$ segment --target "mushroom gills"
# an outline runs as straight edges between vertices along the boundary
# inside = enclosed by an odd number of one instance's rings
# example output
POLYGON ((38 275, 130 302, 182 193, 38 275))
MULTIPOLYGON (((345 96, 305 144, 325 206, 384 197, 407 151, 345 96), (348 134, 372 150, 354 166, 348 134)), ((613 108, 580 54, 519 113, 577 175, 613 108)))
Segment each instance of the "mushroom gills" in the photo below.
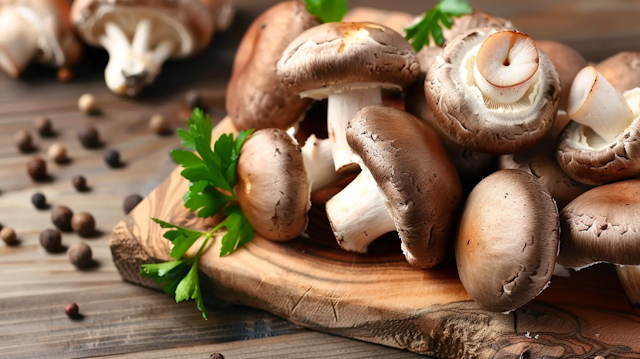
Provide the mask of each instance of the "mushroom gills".
POLYGON ((38 52, 38 35, 37 28, 24 16, 33 11, 25 7, 16 7, 14 8, 8 8, 4 10, 0 10, 0 68, 13 77, 17 77, 38 52))
POLYGON ((346 187, 327 202, 326 209, 332 228, 340 246, 345 250, 362 253, 366 252, 369 245, 376 239, 386 233, 396 231, 395 223, 387 204, 374 179, 366 167, 362 166, 362 172, 346 187))

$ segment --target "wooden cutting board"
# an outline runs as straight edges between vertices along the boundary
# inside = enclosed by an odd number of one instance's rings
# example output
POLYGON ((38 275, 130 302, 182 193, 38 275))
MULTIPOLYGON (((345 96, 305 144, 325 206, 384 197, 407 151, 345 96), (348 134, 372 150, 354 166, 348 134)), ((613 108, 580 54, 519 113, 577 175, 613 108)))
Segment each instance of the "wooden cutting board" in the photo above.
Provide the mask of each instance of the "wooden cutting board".
MULTIPOLYGON (((393 236, 376 241, 365 255, 344 252, 337 246, 321 206, 314 206, 310 213, 309 238, 301 238, 285 243, 276 243, 258 237, 229 257, 219 258, 220 236, 200 260, 205 297, 214 295, 226 301, 265 309, 304 327, 338 335, 450 359, 490 358, 591 358, 600 355, 606 358, 640 358, 640 310, 632 308, 611 266, 599 265, 574 274, 569 278, 553 278, 551 285, 536 301, 508 315, 484 311, 470 299, 459 280, 452 260, 430 270, 419 270, 408 265, 400 251, 399 240, 393 236)), ((207 222, 197 218, 183 207, 182 197, 188 186, 178 168, 114 229, 110 244, 115 264, 126 281, 154 288, 154 282, 139 276, 140 264, 170 260, 170 243, 162 237, 163 231, 149 217, 155 217, 183 226, 203 230, 215 225, 215 219, 207 222)), ((217 133, 234 131, 229 121, 224 121, 213 131, 217 133)))

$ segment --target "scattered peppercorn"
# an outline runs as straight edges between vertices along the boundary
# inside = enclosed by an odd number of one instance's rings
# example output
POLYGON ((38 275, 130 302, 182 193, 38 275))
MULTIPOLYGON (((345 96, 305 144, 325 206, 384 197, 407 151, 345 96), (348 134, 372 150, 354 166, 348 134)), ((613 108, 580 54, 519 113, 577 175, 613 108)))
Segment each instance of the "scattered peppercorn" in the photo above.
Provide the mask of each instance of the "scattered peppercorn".
POLYGON ((189 108, 193 109, 197 107, 201 107, 202 105, 202 98, 198 91, 196 90, 192 90, 188 92, 187 92, 185 96, 185 100, 189 108))
POLYGON ((53 208, 51 215, 52 222, 56 227, 62 231, 71 231, 71 224, 73 213, 68 207, 62 206, 57 206, 53 208))
POLYGON ((46 162, 42 159, 38 157, 33 157, 27 164, 27 169, 29 176, 33 179, 37 181, 45 179, 47 176, 47 169, 46 162))
POLYGON ((121 166, 120 155, 119 151, 118 151, 114 149, 111 149, 104 152, 104 159, 107 164, 108 165, 113 168, 116 168, 121 166))
POLYGON ((68 317, 73 318, 77 317, 79 313, 79 308, 77 304, 75 303, 71 303, 67 305, 64 310, 65 313, 68 317))
POLYGON ((42 116, 35 119, 35 126, 36 130, 40 136, 45 137, 53 137, 55 133, 54 132, 52 122, 50 118, 45 116, 42 116))
POLYGON ((57 76, 58 80, 62 82, 66 82, 70 81, 73 77, 74 75, 72 71, 67 67, 61 67, 58 71, 57 76))
POLYGON ((40 238, 39 236, 41 246, 47 251, 53 253, 58 252, 61 248, 62 239, 61 234, 58 230, 54 229, 48 229, 40 233, 40 238))
POLYGON ((124 211, 125 214, 129 214, 143 199, 143 197, 137 194, 134 194, 127 196, 124 201, 123 207, 124 211))
POLYGON ((13 228, 8 227, 4 227, 0 232, 0 237, 5 243, 5 244, 9 246, 17 244, 17 237, 15 232, 13 228))
POLYGON ((19 151, 24 153, 33 151, 34 149, 32 137, 30 133, 28 131, 24 130, 20 130, 16 132, 15 139, 16 146, 18 147, 19 151))
POLYGON ((151 117, 149 124, 150 129, 154 132, 159 135, 164 135, 169 133, 170 131, 170 126, 169 122, 163 115, 159 114, 156 114, 151 117))
POLYGON ((91 149, 92 148, 99 148, 102 144, 100 140, 99 134, 97 129, 91 124, 87 124, 78 131, 77 135, 78 139, 83 146, 83 147, 91 149))
POLYGON ((91 264, 92 260, 92 252, 91 247, 84 242, 77 242, 69 247, 68 252, 68 256, 71 263, 78 268, 86 268, 91 264))
POLYGON ((55 143, 50 146, 47 153, 48 157, 55 162, 59 164, 61 164, 65 163, 69 161, 69 159, 67 155, 67 149, 63 145, 55 143))
POLYGON ((94 95, 87 93, 88 94, 84 94, 79 98, 78 103, 78 108, 83 112, 87 114, 92 114, 96 112, 97 110, 97 101, 94 95))
POLYGON ((83 192, 88 190, 86 178, 81 175, 77 175, 72 178, 72 183, 76 190, 80 192, 83 192))
POLYGON ((210 357, 214 359, 225 359, 225 357, 220 353, 213 353, 210 357))
POLYGON ((83 211, 82 213, 77 213, 72 216, 71 226, 74 232, 78 233, 79 237, 89 237, 95 233, 95 221, 92 215, 83 211))
POLYGON ((0 223, 0 232, 4 227, 4 225, 0 223))
POLYGON ((48 208, 46 198, 43 194, 38 192, 39 193, 34 193, 31 198, 31 201, 34 206, 38 209, 44 209, 48 208))

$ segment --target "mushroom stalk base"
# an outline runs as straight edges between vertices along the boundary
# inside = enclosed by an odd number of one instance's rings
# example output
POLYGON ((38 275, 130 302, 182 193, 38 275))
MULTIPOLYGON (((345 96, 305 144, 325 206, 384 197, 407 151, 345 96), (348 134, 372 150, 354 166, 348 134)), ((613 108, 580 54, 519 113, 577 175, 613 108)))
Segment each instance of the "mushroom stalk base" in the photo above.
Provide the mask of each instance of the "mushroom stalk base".
POLYGON ((313 193, 330 185, 342 177, 342 176, 335 172, 330 141, 326 139, 324 140, 318 139, 315 135, 311 135, 307 140, 301 150, 306 171, 311 183, 311 192, 313 193))
POLYGON ((382 235, 396 230, 395 223, 382 198, 376 182, 368 170, 365 169, 346 187, 327 202, 326 211, 334 233, 339 245, 345 250, 363 253, 367 251, 367 247, 376 239, 382 235))
POLYGON ((616 270, 619 277, 620 281, 632 304, 632 305, 636 305, 640 304, 640 266, 616 266, 616 270))
POLYGON ((354 162, 352 152, 346 140, 346 129, 350 121, 359 110, 369 105, 382 104, 381 88, 367 88, 359 89, 345 89, 344 92, 331 94, 328 98, 328 131, 332 146, 333 159, 336 172, 342 172, 351 169, 356 169, 358 165, 354 162))
POLYGON ((0 68, 13 77, 18 77, 22 71, 34 57, 38 50, 38 35, 34 26, 27 21, 17 10, 0 10, 0 68))

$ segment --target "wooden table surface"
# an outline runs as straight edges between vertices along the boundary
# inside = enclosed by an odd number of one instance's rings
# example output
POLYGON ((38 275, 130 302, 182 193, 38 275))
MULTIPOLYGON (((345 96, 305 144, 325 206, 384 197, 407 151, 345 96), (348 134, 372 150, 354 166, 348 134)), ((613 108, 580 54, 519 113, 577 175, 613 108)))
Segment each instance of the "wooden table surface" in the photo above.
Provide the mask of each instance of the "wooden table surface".
MULTIPOLYGON (((204 322, 191 302, 177 304, 169 296, 122 282, 112 262, 108 244, 109 233, 123 216, 122 201, 130 193, 147 194, 176 167, 167 152, 180 144, 177 136, 159 137, 150 133, 147 126, 149 117, 156 112, 164 113, 179 127, 188 113, 183 97, 187 90, 198 89, 205 95, 208 111, 216 118, 224 117, 224 92, 236 46, 250 21, 276 0, 237 0, 238 17, 228 33, 218 35, 206 52, 195 58, 167 64, 157 82, 134 101, 113 96, 104 86, 102 74, 107 58, 101 50, 88 50, 85 60, 76 70, 76 78, 69 83, 59 83, 55 78, 55 71, 37 66, 30 67, 19 82, 0 74, 0 224, 16 228, 21 244, 12 248, 0 244, 0 358, 71 358, 92 357, 145 358, 207 358, 214 352, 221 352, 228 358, 409 358, 417 355, 375 345, 304 330, 280 318, 260 310, 243 307, 228 307, 216 302, 208 306, 209 320, 204 322), (65 205, 76 211, 88 211, 95 216, 101 236, 85 240, 93 248, 96 267, 79 272, 70 265, 65 254, 47 254, 39 244, 38 234, 51 226, 49 210, 36 210, 29 201, 35 191, 44 193, 51 205, 65 205), (13 144, 14 133, 19 129, 32 129, 34 118, 42 115, 51 116, 59 136, 54 139, 35 138, 40 150, 35 154, 43 157, 50 143, 60 142, 68 147, 73 162, 62 166, 49 163, 52 182, 34 183, 26 175, 25 164, 31 156, 19 154, 13 144), (84 150, 76 140, 76 130, 86 122, 98 126, 105 143, 104 150, 84 150), (77 98, 84 92, 95 93, 103 110, 100 115, 89 117, 80 113, 76 106, 77 98), (115 170, 108 169, 101 157, 105 148, 120 149, 126 167, 115 170), (85 174, 92 189, 89 193, 77 193, 71 185, 71 176, 85 174), (69 320, 62 311, 68 302, 77 302, 84 316, 83 320, 69 320)), ((624 50, 640 51, 640 1, 622 0, 541 0, 535 1, 472 0, 473 7, 510 19, 518 28, 537 39, 559 40, 573 46, 592 62, 624 50)), ((368 6, 418 13, 433 5, 435 1, 394 0, 351 0, 350 6, 368 6)), ((80 240, 75 234, 64 234, 63 243, 69 245, 80 240)))

